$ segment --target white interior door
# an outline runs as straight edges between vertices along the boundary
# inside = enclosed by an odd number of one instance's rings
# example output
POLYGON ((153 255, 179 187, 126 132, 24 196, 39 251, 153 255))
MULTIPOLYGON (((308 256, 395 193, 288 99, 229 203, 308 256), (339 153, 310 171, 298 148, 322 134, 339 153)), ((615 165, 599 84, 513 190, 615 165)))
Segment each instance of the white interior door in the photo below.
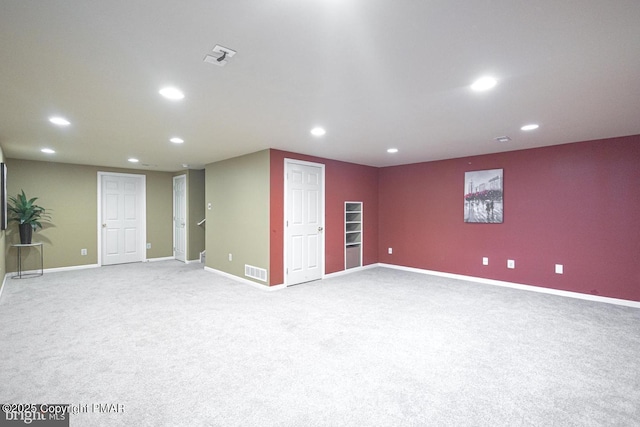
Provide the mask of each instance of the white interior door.
POLYGON ((101 190, 100 204, 101 224, 101 265, 108 265, 143 261, 145 257, 145 212, 144 203, 145 185, 144 176, 136 175, 112 174, 100 174, 101 190))
POLYGON ((173 177, 174 199, 173 209, 174 213, 174 258, 185 263, 186 255, 186 176, 184 175, 173 177))
POLYGON ((290 160, 285 160, 285 228, 286 232, 285 241, 285 284, 290 285, 321 279, 324 273, 324 165, 290 160))

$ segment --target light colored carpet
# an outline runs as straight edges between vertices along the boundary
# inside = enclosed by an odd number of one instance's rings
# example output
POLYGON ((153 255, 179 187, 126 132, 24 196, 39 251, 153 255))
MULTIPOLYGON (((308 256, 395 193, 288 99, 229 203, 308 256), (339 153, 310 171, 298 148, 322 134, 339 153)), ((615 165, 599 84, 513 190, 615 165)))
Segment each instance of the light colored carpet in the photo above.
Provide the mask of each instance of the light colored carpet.
POLYGON ((112 403, 124 405, 124 413, 85 412, 71 417, 71 426, 570 426, 640 426, 640 310, 630 308, 380 268, 371 269, 270 293, 203 270, 201 265, 168 261, 45 274, 42 278, 7 281, 0 303, 0 402, 93 404, 112 403))

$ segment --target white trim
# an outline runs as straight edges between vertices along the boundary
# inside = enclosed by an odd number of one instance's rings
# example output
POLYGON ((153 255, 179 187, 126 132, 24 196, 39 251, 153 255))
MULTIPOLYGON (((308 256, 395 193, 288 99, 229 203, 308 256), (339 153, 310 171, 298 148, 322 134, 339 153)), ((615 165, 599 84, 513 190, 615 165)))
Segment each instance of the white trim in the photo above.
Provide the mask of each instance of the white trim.
POLYGON ((357 267, 356 267, 339 271, 331 273, 326 274, 324 278, 330 278, 342 276, 350 274, 361 271, 379 267, 383 267, 381 265, 377 264, 371 264, 363 266, 357 267))
POLYGON ((636 308, 640 308, 640 302, 636 301, 613 298, 575 292, 554 289, 536 286, 483 278, 429 270, 414 268, 382 263, 376 264, 381 267, 394 269, 418 273, 443 277, 470 281, 485 284, 541 293, 543 293, 572 298, 624 306, 636 308))
POLYGON ((10 275, 9 273, 6 273, 4 276, 2 283, 2 284, 0 287, 0 302, 2 298, 2 294, 6 283, 7 278, 11 276, 10 275))
POLYGON ((88 264, 86 265, 78 265, 74 266, 60 267, 44 269, 43 272, 46 273, 60 272, 67 271, 80 270, 100 267, 100 265, 96 264, 88 264))
POLYGON ((199 259, 194 259, 196 260, 185 260, 185 264, 201 263, 199 259))
POLYGON ((101 217, 102 211, 102 178, 105 176, 113 176, 130 177, 140 179, 142 185, 140 215, 145 220, 141 220, 140 228, 141 240, 140 244, 143 257, 141 261, 144 262, 147 260, 147 251, 146 247, 147 243, 146 216, 146 174, 138 174, 122 173, 98 171, 97 174, 97 194, 98 198, 97 203, 97 233, 98 237, 97 242, 98 266, 102 266, 102 221, 101 217))
POLYGON ((171 256, 167 257, 149 258, 148 258, 143 262, 157 262, 164 261, 175 260, 175 257, 171 256))
POLYGON ((322 233, 320 254, 322 263, 321 279, 325 278, 326 265, 325 246, 326 224, 326 189, 325 164, 306 161, 289 158, 284 158, 284 169, 283 178, 284 182, 283 207, 283 267, 284 286, 288 286, 287 262, 288 260, 288 229, 287 224, 288 192, 288 181, 287 176, 289 164, 296 164, 320 168, 322 176, 322 205, 321 214, 323 231, 322 233))
POLYGON ((241 283, 246 284, 264 291, 275 291, 284 289, 287 287, 283 284, 273 286, 263 285, 256 282, 251 281, 238 276, 233 275, 222 271, 205 266, 203 270, 214 273, 225 277, 241 283))
MULTIPOLYGON (((47 274, 52 273, 68 271, 81 270, 94 268, 98 268, 101 266, 97 264, 88 264, 84 265, 80 265, 62 267, 48 268, 42 270, 43 274, 47 274)), ((23 271, 22 274, 39 274, 41 270, 37 269, 35 270, 31 270, 23 271)), ((18 273, 15 272, 10 272, 5 275, 5 281, 7 277, 12 278, 18 273)))

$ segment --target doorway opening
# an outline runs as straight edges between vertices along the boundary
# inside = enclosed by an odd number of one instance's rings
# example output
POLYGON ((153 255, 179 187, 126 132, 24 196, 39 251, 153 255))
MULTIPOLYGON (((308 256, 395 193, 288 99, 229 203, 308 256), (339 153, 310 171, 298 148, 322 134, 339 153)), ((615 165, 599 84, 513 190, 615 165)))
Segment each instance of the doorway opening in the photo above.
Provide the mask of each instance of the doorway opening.
POLYGON ((182 262, 186 261, 187 236, 186 227, 186 175, 181 175, 173 177, 173 248, 174 258, 182 262))

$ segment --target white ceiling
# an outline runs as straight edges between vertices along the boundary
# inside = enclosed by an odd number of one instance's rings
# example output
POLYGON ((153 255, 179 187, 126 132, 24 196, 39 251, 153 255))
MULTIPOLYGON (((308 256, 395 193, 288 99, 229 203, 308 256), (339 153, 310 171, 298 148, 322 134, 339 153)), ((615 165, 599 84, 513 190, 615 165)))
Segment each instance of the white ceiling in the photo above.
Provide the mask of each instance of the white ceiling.
POLYGON ((170 171, 183 170, 183 163, 195 167, 269 147, 375 166, 385 166, 498 152, 640 133, 640 0, 422 0, 189 0, 157 0, 153 2, 110 0, 0 0, 0 142, 6 157, 13 158, 170 171), (202 60, 218 44, 238 51, 225 67, 217 67, 202 60), (499 80, 492 91, 477 93, 468 88, 475 78, 489 74, 499 80), (181 88, 187 97, 174 103, 161 97, 157 91, 168 84, 181 88), (73 123, 64 129, 49 124, 50 115, 62 115, 73 123), (328 133, 319 139, 308 133, 316 124, 325 127, 328 133), (523 133, 520 126, 538 122, 540 129, 523 133), (510 135, 511 143, 498 143, 493 138, 510 135), (175 135, 186 141, 179 146, 168 142, 175 135), (127 162, 128 157, 139 157, 142 167, 127 162), (45 146, 57 151, 53 156, 39 152, 45 146), (396 155, 385 152, 391 146, 400 149, 396 155))

